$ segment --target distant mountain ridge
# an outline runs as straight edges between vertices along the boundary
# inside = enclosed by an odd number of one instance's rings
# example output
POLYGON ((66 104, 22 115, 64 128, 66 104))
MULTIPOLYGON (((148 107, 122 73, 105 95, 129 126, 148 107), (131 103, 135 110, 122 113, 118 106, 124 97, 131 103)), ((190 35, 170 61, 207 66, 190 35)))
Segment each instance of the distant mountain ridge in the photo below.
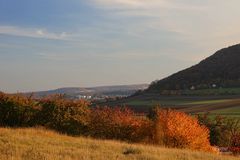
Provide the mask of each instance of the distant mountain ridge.
POLYGON ((159 81, 153 82, 145 92, 153 92, 158 93, 164 90, 177 90, 198 89, 204 89, 214 87, 240 87, 240 44, 238 44, 233 46, 226 48, 220 50, 211 56, 205 59, 198 64, 186 69, 172 75, 159 81))
POLYGON ((143 90, 147 88, 150 85, 146 84, 138 84, 134 85, 124 85, 108 86, 90 87, 85 88, 81 87, 71 87, 59 88, 54 90, 42 91, 33 92, 23 93, 28 95, 32 94, 35 96, 33 97, 40 98, 45 97, 50 95, 59 94, 64 94, 69 97, 76 98, 80 96, 128 96, 134 93, 139 90, 143 90))

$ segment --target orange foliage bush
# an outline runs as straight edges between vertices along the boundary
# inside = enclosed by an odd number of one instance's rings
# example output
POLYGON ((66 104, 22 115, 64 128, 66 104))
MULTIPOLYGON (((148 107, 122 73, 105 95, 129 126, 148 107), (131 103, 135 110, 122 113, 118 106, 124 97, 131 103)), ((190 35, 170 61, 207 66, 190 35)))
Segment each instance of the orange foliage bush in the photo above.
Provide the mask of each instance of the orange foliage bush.
POLYGON ((157 114, 157 118, 155 121, 155 134, 154 138, 155 142, 170 147, 183 148, 187 148, 197 150, 207 151, 211 151, 215 150, 211 147, 209 140, 209 131, 205 126, 201 126, 198 122, 198 120, 184 113, 171 110, 160 110, 157 114))
POLYGON ((150 121, 146 119, 138 117, 136 117, 132 111, 126 108, 120 108, 98 107, 93 109, 90 115, 90 119, 89 130, 91 136, 99 138, 110 139, 115 139, 131 141, 139 141, 146 140, 151 132, 149 130, 151 125, 150 121))

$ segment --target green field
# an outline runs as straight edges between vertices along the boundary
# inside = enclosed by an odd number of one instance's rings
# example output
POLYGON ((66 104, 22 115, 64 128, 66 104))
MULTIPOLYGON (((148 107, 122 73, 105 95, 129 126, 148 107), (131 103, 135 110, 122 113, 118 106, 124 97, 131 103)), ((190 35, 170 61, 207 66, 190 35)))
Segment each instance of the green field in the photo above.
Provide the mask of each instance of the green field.
POLYGON ((139 105, 149 106, 162 105, 169 105, 167 106, 174 105, 183 105, 187 103, 192 103, 186 100, 170 100, 172 101, 166 100, 132 100, 134 101, 130 101, 125 104, 127 105, 134 106, 134 105, 138 106, 139 105))
POLYGON ((208 89, 194 90, 190 90, 182 91, 182 94, 185 95, 190 95, 188 96, 195 95, 201 96, 206 95, 240 95, 240 88, 218 88, 214 89, 208 89))
POLYGON ((233 117, 238 117, 239 119, 240 115, 240 105, 239 107, 235 107, 223 109, 215 110, 210 112, 211 115, 218 115, 227 116, 230 117, 228 116, 233 117))
POLYGON ((224 99, 219 99, 217 100, 208 100, 196 101, 188 103, 185 103, 185 105, 198 105, 211 104, 215 104, 227 102, 230 102, 232 100, 224 99))
POLYGON ((197 105, 210 104, 214 104, 226 102, 230 102, 231 100, 226 99, 214 100, 199 100, 199 101, 180 99, 175 99, 171 100, 135 100, 124 103, 127 105, 134 106, 134 105, 139 106, 139 105, 150 106, 162 105, 165 106, 165 105, 169 106, 174 105, 172 106, 181 105, 197 105))

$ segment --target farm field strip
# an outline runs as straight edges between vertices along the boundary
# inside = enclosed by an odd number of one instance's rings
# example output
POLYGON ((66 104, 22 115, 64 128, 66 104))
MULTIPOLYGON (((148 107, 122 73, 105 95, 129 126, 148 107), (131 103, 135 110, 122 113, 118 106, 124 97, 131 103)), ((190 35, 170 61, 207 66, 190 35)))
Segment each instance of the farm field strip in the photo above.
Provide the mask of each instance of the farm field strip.
POLYGON ((163 108, 170 108, 175 109, 189 113, 200 113, 209 112, 210 114, 217 115, 222 115, 234 117, 240 117, 239 113, 240 107, 240 97, 235 95, 233 96, 197 96, 199 97, 191 96, 193 97, 189 96, 188 97, 184 96, 174 96, 176 97, 166 96, 160 97, 155 95, 151 96, 142 96, 132 97, 124 99, 117 101, 106 103, 106 105, 111 106, 126 106, 131 108, 137 112, 143 112, 145 113, 149 111, 149 109, 155 106, 160 106, 163 108))

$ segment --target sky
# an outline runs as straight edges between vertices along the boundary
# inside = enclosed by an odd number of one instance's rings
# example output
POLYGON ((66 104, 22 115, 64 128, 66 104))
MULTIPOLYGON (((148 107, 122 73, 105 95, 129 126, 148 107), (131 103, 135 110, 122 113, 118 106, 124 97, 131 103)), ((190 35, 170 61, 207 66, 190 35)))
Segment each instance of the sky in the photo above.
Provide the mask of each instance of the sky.
POLYGON ((240 39, 240 12, 239 8, 240 4, 239 0, 126 0, 0 0, 0 90, 8 93, 17 92, 47 90, 62 87, 86 87, 95 86, 150 83, 155 80, 168 76, 175 72, 193 65, 222 48, 239 43, 240 39))

